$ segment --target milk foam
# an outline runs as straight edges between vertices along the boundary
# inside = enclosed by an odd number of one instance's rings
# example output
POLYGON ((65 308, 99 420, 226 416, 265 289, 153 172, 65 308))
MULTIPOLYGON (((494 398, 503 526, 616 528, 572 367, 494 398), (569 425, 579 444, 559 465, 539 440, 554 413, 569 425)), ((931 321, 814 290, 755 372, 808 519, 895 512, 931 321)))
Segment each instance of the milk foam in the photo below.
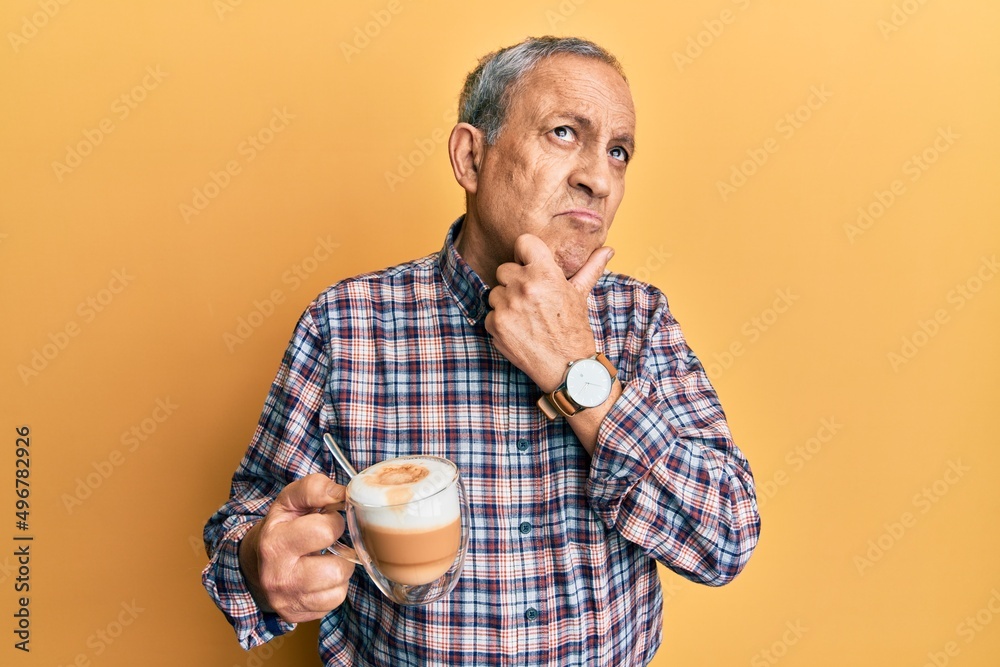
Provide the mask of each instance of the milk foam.
POLYGON ((350 483, 348 492, 360 521, 392 530, 425 530, 442 527, 460 519, 460 505, 457 485, 451 483, 456 474, 452 465, 446 461, 427 457, 401 457, 376 464, 359 473, 350 483), (402 463, 421 466, 429 473, 421 479, 410 483, 386 485, 377 481, 387 468, 402 463))

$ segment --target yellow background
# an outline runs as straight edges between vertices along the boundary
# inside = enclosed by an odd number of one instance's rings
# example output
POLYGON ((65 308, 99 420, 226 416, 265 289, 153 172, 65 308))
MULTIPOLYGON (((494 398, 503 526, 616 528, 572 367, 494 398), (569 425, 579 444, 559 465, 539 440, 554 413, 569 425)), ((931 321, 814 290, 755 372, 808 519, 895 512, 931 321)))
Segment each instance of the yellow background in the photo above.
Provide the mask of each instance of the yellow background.
POLYGON ((996 665, 1000 654, 1000 590, 997 404, 1000 393, 997 154, 1000 149, 1000 5, 982 0, 866 0, 794 3, 761 0, 476 2, 206 0, 181 2, 6 0, 1 9, 0 236, 2 289, 0 528, 0 661, 5 665, 315 665, 316 624, 305 625, 278 645, 244 654, 200 585, 202 523, 224 499, 295 320, 313 296, 334 280, 436 251, 464 202, 438 139, 450 130, 462 77, 486 51, 543 33, 586 35, 618 54, 629 74, 638 112, 639 149, 613 233, 614 269, 647 279, 664 288, 692 346, 706 363, 759 484, 763 537, 745 573, 723 590, 698 587, 664 571, 666 631, 655 665, 996 665), (31 428, 31 654, 14 650, 14 428, 31 428), (253 326, 234 344, 241 317, 253 326), (858 225, 859 207, 878 214, 858 225))

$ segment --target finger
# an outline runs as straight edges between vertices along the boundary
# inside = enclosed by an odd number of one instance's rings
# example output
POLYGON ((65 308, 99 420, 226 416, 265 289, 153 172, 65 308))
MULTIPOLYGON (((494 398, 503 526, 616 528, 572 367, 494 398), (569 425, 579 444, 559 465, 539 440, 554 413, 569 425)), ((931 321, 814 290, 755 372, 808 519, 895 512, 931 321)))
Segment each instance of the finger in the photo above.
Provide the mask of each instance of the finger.
POLYGON ((301 478, 286 486, 277 497, 270 511, 274 516, 271 520, 285 521, 298 516, 310 513, 318 509, 345 500, 345 488, 335 483, 328 477, 322 474, 316 473, 301 478), (286 517, 281 515, 292 515, 286 517))
POLYGON ((327 612, 339 606, 344 600, 347 584, 355 569, 354 563, 329 554, 305 557, 299 561, 299 575, 303 584, 300 598, 303 606, 313 611, 322 611, 327 612))
POLYGON ((276 597, 278 601, 275 608, 284 620, 291 622, 304 622, 320 618, 341 605, 346 598, 349 580, 354 571, 354 564, 332 555, 312 555, 298 559, 294 566, 294 574, 280 578, 280 589, 276 597))
POLYGON ((346 507, 346 502, 344 501, 329 504, 318 510, 320 513, 324 513, 331 514, 344 511, 346 507))
POLYGON ((346 584, 350 578, 355 568, 355 564, 333 554, 322 554, 302 558, 299 563, 300 572, 303 580, 303 590, 307 592, 325 590, 346 584))
POLYGON ((500 354, 509 359, 505 348, 497 337, 499 333, 496 328, 496 311, 493 310, 489 311, 484 319, 484 326, 491 339, 494 346, 500 354))
POLYGON ((524 266, 535 263, 555 263, 552 253, 548 246, 539 237, 529 234, 522 234, 515 240, 514 247, 514 256, 515 262, 524 266))
POLYGON ((589 294, 603 274, 608 263, 614 254, 613 248, 607 247, 601 247, 594 251, 585 263, 571 278, 570 282, 583 291, 589 294))
POLYGON ((344 518, 338 513, 328 514, 315 513, 304 516, 298 517, 291 521, 281 524, 261 538, 280 545, 280 549, 288 556, 299 557, 321 551, 335 542, 344 533, 344 518))
POLYGON ((506 288, 502 285, 499 285, 490 289, 487 300, 489 305, 492 309, 496 309, 502 301, 504 295, 503 292, 506 288))
POLYGON ((507 286, 515 277, 519 269, 523 271, 521 265, 511 262, 507 262, 499 266, 496 271, 496 275, 497 283, 501 286, 507 286))

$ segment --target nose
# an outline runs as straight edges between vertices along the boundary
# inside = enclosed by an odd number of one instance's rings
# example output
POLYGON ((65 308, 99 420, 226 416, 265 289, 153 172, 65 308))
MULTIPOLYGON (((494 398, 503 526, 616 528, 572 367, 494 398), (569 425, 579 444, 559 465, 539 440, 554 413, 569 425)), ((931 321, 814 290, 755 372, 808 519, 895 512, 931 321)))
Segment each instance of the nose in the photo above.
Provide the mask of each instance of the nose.
POLYGON ((609 196, 611 192, 611 168, 608 162, 609 158, 603 149, 596 151, 582 152, 578 154, 576 163, 570 175, 570 186, 584 191, 589 195, 596 198, 604 198, 609 196))

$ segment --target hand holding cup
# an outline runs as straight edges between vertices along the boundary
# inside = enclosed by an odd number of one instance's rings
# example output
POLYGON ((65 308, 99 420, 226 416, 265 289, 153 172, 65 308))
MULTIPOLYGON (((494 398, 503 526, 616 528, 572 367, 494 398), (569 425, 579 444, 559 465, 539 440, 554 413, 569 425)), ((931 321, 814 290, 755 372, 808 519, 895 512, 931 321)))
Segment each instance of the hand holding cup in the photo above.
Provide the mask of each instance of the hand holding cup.
POLYGON ((266 516, 247 533, 240 545, 240 562, 249 588, 255 600, 262 609, 276 613, 288 622, 296 623, 319 619, 342 604, 346 598, 348 582, 354 570, 354 563, 335 555, 320 553, 344 533, 344 518, 336 510, 342 508, 345 497, 345 488, 321 474, 311 474, 287 485, 273 502, 266 516))

